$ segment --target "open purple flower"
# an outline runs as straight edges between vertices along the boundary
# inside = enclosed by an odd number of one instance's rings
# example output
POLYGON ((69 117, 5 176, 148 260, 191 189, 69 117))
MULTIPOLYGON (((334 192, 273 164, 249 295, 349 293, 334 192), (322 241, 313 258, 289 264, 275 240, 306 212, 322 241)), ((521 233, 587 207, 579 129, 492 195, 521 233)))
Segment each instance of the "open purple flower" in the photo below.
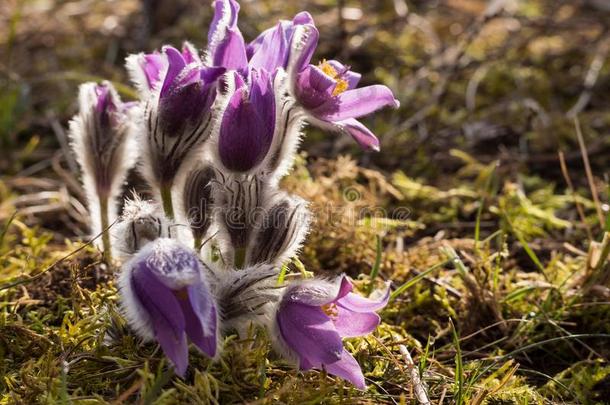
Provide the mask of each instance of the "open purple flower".
POLYGON ((385 307, 389 298, 389 287, 382 297, 376 300, 365 298, 351 292, 353 287, 348 278, 342 277, 339 282, 331 283, 320 280, 310 280, 288 287, 279 305, 276 317, 276 322, 281 346, 290 353, 297 356, 300 370, 323 367, 329 373, 348 380, 359 389, 366 389, 364 378, 359 365, 351 354, 343 348, 342 338, 361 336, 371 333, 379 324, 380 318, 375 312, 385 307))
POLYGON ((348 134, 354 138, 360 146, 366 149, 379 150, 379 141, 376 136, 356 119, 388 106, 396 108, 400 105, 388 87, 381 85, 375 85, 357 88, 361 75, 352 71, 346 66, 335 60, 324 61, 317 66, 309 64, 318 41, 318 33, 313 25, 309 24, 304 26, 292 45, 293 54, 290 63, 292 93, 299 103, 306 111, 310 121, 321 128, 337 131, 348 134))
POLYGON ((310 14, 306 12, 299 13, 291 21, 282 20, 274 27, 266 30, 250 43, 246 44, 237 24, 240 5, 234 0, 216 0, 214 16, 208 34, 208 50, 211 65, 220 66, 237 71, 245 77, 248 75, 248 69, 265 70, 272 73, 278 68, 287 69, 290 52, 290 46, 297 26, 309 24, 313 26, 313 20, 310 14))
POLYGON ((234 75, 236 90, 229 100, 228 104, 223 114, 218 139, 218 151, 221 162, 227 169, 237 172, 246 172, 252 169, 262 162, 270 148, 273 138, 276 117, 272 78, 265 70, 251 70, 248 84, 244 81, 239 73, 234 75))
POLYGON ((217 313, 216 304, 206 282, 203 266, 194 252, 172 239, 160 238, 144 246, 136 256, 124 265, 119 280, 123 309, 130 324, 144 339, 157 341, 166 355, 173 363, 177 374, 183 376, 188 365, 188 345, 187 338, 208 356, 215 357, 217 350, 217 313))

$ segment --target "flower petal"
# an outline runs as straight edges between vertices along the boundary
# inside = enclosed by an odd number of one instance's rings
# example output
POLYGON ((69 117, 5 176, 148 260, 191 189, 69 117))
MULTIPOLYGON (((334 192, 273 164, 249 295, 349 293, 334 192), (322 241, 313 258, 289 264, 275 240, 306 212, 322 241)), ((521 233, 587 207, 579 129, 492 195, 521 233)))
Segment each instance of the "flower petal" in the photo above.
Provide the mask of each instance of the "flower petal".
POLYGON ((362 313, 373 312, 381 310, 387 305, 390 295, 390 288, 387 289, 379 299, 369 299, 354 293, 350 293, 337 300, 337 304, 351 311, 362 313))
POLYGON ((364 149, 368 149, 376 151, 380 151, 380 143, 378 138, 364 125, 355 119, 348 119, 336 123, 339 130, 349 135, 364 149))
POLYGON ((292 21, 294 25, 300 25, 309 24, 313 25, 314 23, 313 17, 312 17, 310 13, 306 11, 302 11, 295 15, 295 16, 292 21))
POLYGON ((366 335, 374 331, 380 323, 380 316, 373 312, 355 312, 348 309, 337 303, 336 307, 337 315, 333 319, 336 330, 342 338, 356 337, 366 335))
POLYGON ((319 37, 319 33, 316 27, 312 24, 305 24, 297 27, 292 37, 290 45, 290 62, 291 68, 294 72, 296 74, 303 70, 309 64, 317 46, 319 37))
POLYGON ((361 78, 361 74, 349 70, 349 67, 344 65, 340 62, 336 60, 328 60, 327 63, 337 72, 341 75, 342 79, 346 80, 348 84, 348 89, 355 89, 361 78))
POLYGON ((209 51, 213 53, 215 45, 222 39, 226 32, 225 28, 235 28, 237 24, 238 15, 240 7, 238 2, 235 0, 216 0, 214 3, 214 15, 208 31, 208 43, 209 51))
POLYGON ((190 43, 185 41, 183 44, 182 49, 182 55, 184 59, 187 64, 196 63, 200 63, 201 61, 198 53, 196 48, 190 43))
POLYGON ((201 68, 200 69, 200 77, 204 82, 205 83, 211 83, 216 81, 220 76, 226 72, 226 69, 222 67, 203 67, 201 68))
POLYGON ((245 75, 247 67, 248 62, 247 58, 245 45, 243 37, 240 31, 236 28, 232 28, 227 30, 226 36, 218 43, 213 53, 213 65, 223 67, 229 70, 235 70, 245 75))
POLYGON ((182 55, 178 50, 170 46, 163 47, 163 51, 167 57, 168 63, 168 68, 164 78, 163 85, 161 89, 160 96, 162 98, 167 95, 173 85, 174 81, 180 74, 186 65, 186 64, 182 55))
POLYGON ((297 303, 283 302, 277 315, 277 319, 282 337, 288 346, 298 354, 301 367, 320 367, 320 365, 333 363, 340 359, 343 348, 341 339, 329 317, 320 308, 297 303))
POLYGON ((336 299, 338 300, 342 298, 353 291, 353 286, 351 282, 347 276, 343 275, 340 280, 340 284, 339 291, 338 291, 336 299))
POLYGON ((339 284, 335 282, 330 282, 318 279, 313 279, 291 284, 284 293, 284 300, 289 302, 302 304, 317 307, 329 304, 337 300, 339 293, 339 284))
POLYGON ((199 281, 202 270, 202 266, 196 254, 193 250, 186 247, 176 240, 168 238, 158 238, 151 243, 144 246, 141 250, 138 255, 143 255, 145 262, 148 267, 163 284, 174 291, 180 290, 199 281))
POLYGON ((150 268, 148 261, 137 263, 132 275, 132 288, 137 298, 148 313, 153 324, 155 336, 167 357, 172 361, 176 369, 177 374, 184 375, 188 362, 188 350, 185 332, 185 319, 181 307, 172 290, 159 280, 155 274, 154 270, 150 268))
POLYGON ((321 119, 329 121, 339 121, 351 118, 357 118, 374 112, 384 107, 389 106, 396 108, 400 105, 394 97, 391 90, 387 87, 382 85, 373 85, 346 91, 340 94, 326 104, 312 111, 313 114, 321 119))
POLYGON ((365 390, 366 386, 363 373, 359 365, 355 359, 347 350, 343 349, 340 360, 334 363, 325 365, 325 368, 328 373, 342 378, 352 383, 357 388, 361 390, 365 390))
POLYGON ((276 27, 270 32, 266 33, 264 37, 254 52, 250 61, 250 67, 254 69, 264 69, 269 72, 273 72, 279 67, 283 68, 286 66, 288 54, 288 45, 285 30, 282 24, 278 23, 276 27))
POLYGON ((317 108, 325 106, 330 101, 332 101, 332 93, 336 86, 336 81, 324 73, 322 70, 315 66, 309 65, 297 76, 296 87, 296 95, 299 102, 307 109, 313 110, 317 108))
POLYGON ((223 115, 219 134, 218 151, 222 162, 228 169, 240 172, 251 170, 263 160, 268 152, 272 142, 275 123, 275 101, 270 77, 264 71, 260 73, 253 71, 250 79, 251 90, 241 83, 238 74, 236 78, 237 89, 231 97, 223 115))
POLYGON ((251 70, 251 84, 250 101, 255 108, 263 123, 266 125, 269 136, 269 143, 271 140, 271 136, 272 136, 275 124, 275 115, 276 111, 275 106, 275 96, 273 90, 273 78, 264 70, 258 72, 255 70, 251 70))
POLYGON ((183 332, 179 334, 172 330, 166 328, 164 323, 161 320, 153 318, 153 327, 155 330, 155 336, 159 343, 165 355, 172 361, 177 375, 184 377, 188 364, 188 344, 186 334, 183 332))
POLYGON ((149 89, 153 89, 156 84, 161 80, 161 72, 165 66, 165 62, 163 56, 157 52, 151 54, 144 54, 140 61, 140 65, 145 75, 149 89))
POLYGON ((211 357, 215 357, 217 350, 217 313, 215 304, 210 291, 204 284, 196 286, 189 286, 187 289, 190 306, 197 318, 198 330, 199 334, 193 335, 189 334, 189 325, 187 324, 187 333, 195 345, 196 345, 206 354, 211 357))

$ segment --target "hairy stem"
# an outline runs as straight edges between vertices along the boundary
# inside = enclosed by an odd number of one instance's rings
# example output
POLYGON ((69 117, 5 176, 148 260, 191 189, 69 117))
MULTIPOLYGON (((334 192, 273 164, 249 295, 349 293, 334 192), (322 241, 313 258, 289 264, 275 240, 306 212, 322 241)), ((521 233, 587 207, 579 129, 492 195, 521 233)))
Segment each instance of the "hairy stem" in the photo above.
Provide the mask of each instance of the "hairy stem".
POLYGON ((203 241, 201 237, 194 237, 194 248, 197 252, 201 252, 200 251, 202 247, 203 241))
POLYGON ((246 248, 244 247, 238 247, 235 249, 234 258, 234 264, 236 268, 243 268, 245 263, 246 255, 246 248))
POLYGON ((170 220, 174 220, 174 212, 172 199, 171 188, 171 184, 161 186, 160 190, 163 209, 165 214, 170 220))
POLYGON ((106 262, 110 262, 112 259, 111 245, 110 240, 110 236, 108 228, 109 227, 108 208, 108 197, 100 197, 100 217, 102 236, 103 255, 106 262))

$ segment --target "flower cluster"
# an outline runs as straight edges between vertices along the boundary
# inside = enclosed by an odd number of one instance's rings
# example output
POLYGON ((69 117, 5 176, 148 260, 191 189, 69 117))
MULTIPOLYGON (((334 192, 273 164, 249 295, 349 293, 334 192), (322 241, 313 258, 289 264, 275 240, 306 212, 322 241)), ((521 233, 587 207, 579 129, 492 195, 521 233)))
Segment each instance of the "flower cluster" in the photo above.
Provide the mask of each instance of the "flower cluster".
POLYGON ((387 304, 389 289, 369 299, 352 292, 352 284, 345 275, 333 280, 288 276, 285 284, 282 269, 295 256, 308 231, 311 216, 307 202, 280 189, 279 182, 292 165, 304 123, 352 136, 364 149, 379 150, 379 141, 357 118, 387 106, 399 106, 388 87, 377 85, 357 88, 360 76, 338 61, 328 60, 316 65, 310 63, 319 37, 311 15, 304 12, 261 33, 255 40, 246 43, 237 25, 239 6, 236 0, 216 0, 205 53, 185 42, 180 50, 169 45, 149 54, 142 53, 128 56, 126 65, 140 96, 137 102, 123 104, 110 82, 82 84, 80 94, 80 111, 71 124, 70 136, 82 169, 95 234, 101 234, 107 261, 121 264, 118 280, 123 311, 133 330, 142 338, 158 342, 180 376, 187 372, 189 342, 210 358, 218 357, 222 335, 233 331, 244 334, 253 324, 267 329, 277 351, 303 369, 323 369, 364 389, 364 378, 358 363, 343 346, 343 339, 370 334, 381 321, 376 313, 387 304), (127 171, 136 165, 152 190, 154 199, 148 202, 135 194, 123 202, 120 218, 116 212, 127 171))

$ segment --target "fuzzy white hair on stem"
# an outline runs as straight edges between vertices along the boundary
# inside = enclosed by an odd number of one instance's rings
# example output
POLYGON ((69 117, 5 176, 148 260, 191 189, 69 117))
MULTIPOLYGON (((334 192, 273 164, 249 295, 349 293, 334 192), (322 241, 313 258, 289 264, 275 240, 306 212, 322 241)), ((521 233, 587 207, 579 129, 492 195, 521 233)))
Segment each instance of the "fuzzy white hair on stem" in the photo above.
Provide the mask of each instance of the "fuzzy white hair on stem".
POLYGON ((79 89, 79 112, 70 123, 69 135, 72 147, 82 171, 82 181, 91 217, 91 231, 93 235, 102 234, 102 246, 107 258, 111 258, 111 246, 109 234, 105 231, 117 218, 117 200, 128 171, 136 163, 138 150, 134 137, 134 109, 122 103, 116 91, 110 82, 105 81, 101 85, 91 82, 82 84, 79 89))

